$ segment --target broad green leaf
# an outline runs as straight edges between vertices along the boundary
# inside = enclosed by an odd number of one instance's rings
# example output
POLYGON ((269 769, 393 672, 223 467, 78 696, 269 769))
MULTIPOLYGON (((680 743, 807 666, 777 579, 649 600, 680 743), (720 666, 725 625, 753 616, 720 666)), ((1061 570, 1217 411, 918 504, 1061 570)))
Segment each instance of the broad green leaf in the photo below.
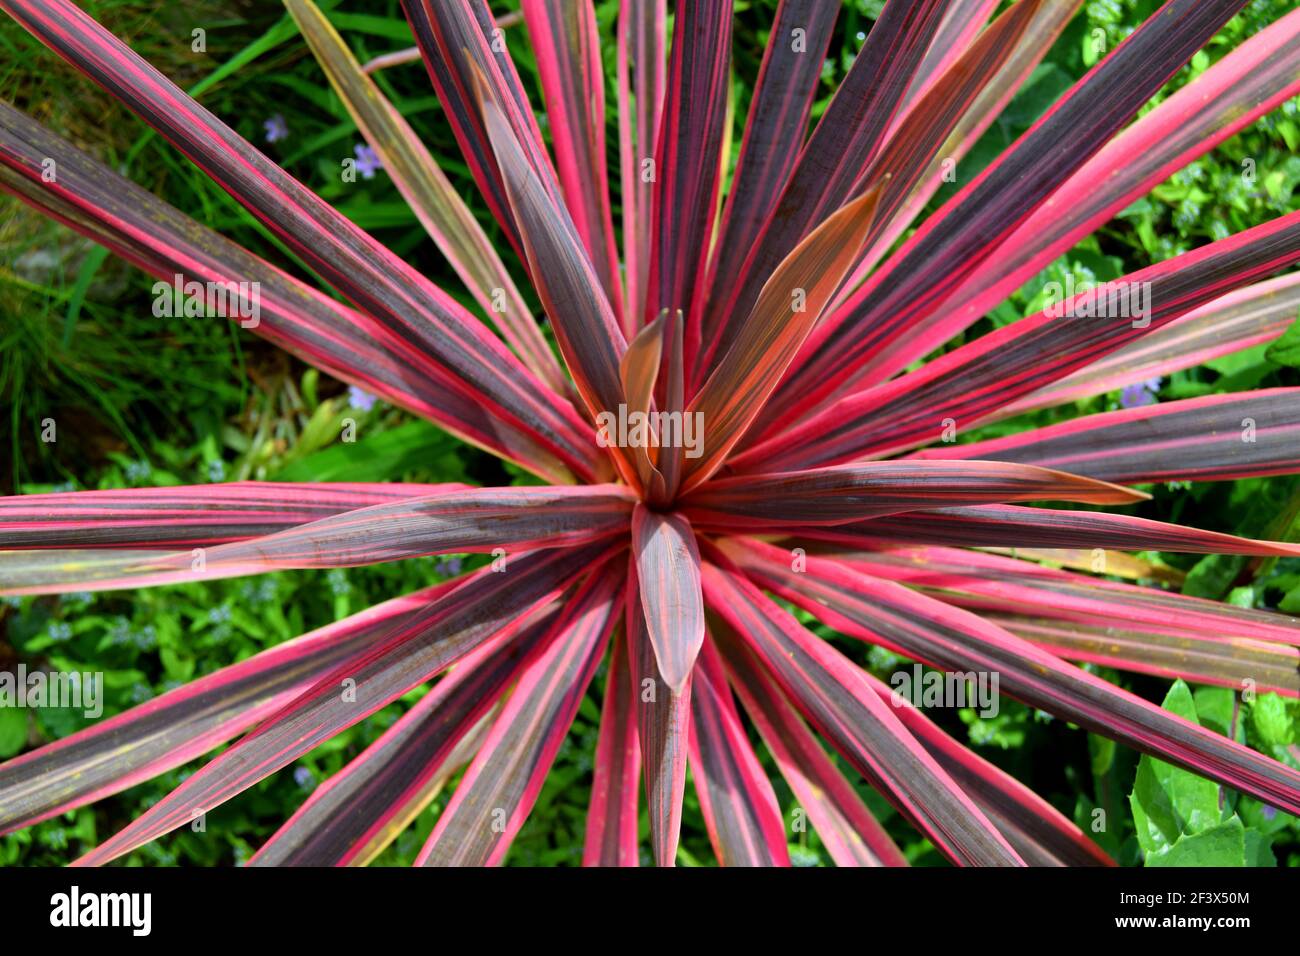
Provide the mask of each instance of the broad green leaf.
POLYGON ((293 462, 272 477, 278 481, 310 480, 315 481, 379 481, 400 479, 413 469, 437 466, 438 474, 464 474, 456 453, 460 444, 434 425, 421 421, 413 421, 392 429, 361 438, 353 444, 336 444, 293 462))
POLYGON ((1226 687, 1199 687, 1193 694, 1196 718, 1201 725, 1244 744, 1245 737, 1235 693, 1226 687))
POLYGON ((1276 693, 1261 694, 1252 705, 1250 717, 1252 727, 1261 740, 1266 744, 1273 747, 1283 747, 1293 742, 1295 738, 1295 730, 1284 699, 1276 693))
POLYGON ((18 753, 26 742, 28 733, 28 722, 26 710, 11 707, 0 707, 0 758, 9 758, 18 753))
POLYGON ((1199 833, 1181 835, 1175 843, 1163 851, 1155 854, 1148 854, 1147 865, 1165 867, 1244 867, 1246 863, 1245 827, 1235 815, 1232 819, 1199 833))
POLYGON ((1271 848, 1271 839, 1257 829, 1247 828, 1244 835, 1245 839, 1245 860, 1246 866, 1255 867, 1274 867, 1278 864, 1271 848))
POLYGON ((1278 339, 1267 349, 1266 356, 1268 360, 1277 364, 1294 368, 1300 368, 1300 317, 1296 322, 1278 339))
MULTIPOLYGON (((1214 782, 1161 761, 1144 756, 1140 761, 1133 792, 1130 798, 1139 842, 1149 857, 1173 846, 1183 834, 1207 830, 1221 822, 1222 814, 1219 805, 1219 787, 1214 782)), ((1184 682, 1177 680, 1166 696, 1162 707, 1193 722, 1199 722, 1191 692, 1184 682)))
MULTIPOLYGON (((1221 788, 1212 782, 1145 755, 1140 760, 1133 792, 1130 798, 1139 844, 1144 852, 1146 866, 1276 866, 1269 837, 1254 827, 1247 828, 1227 800, 1220 806, 1221 788)), ((1181 679, 1172 686, 1163 703, 1165 709, 1221 733, 1230 731, 1238 740, 1244 735, 1235 714, 1237 707, 1234 693, 1222 688, 1201 688, 1194 695, 1181 679)), ((1265 694, 1256 704, 1272 698, 1282 703, 1281 716, 1286 719, 1285 703, 1275 694, 1265 694)), ((1273 729, 1269 705, 1265 703, 1263 720, 1273 729)))

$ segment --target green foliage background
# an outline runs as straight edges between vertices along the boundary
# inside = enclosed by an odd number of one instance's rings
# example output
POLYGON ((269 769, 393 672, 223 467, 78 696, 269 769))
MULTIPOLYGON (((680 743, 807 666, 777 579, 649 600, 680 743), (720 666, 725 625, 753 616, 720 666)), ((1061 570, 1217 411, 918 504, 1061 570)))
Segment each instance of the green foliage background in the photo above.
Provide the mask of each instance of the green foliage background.
MULTIPOLYGON (((255 479, 509 482, 523 479, 495 460, 382 403, 374 405, 224 320, 154 318, 150 279, 5 196, 0 199, 0 492, 15 493, 255 479), (357 444, 338 443, 344 417, 358 422, 357 444), (58 422, 57 444, 37 440, 45 417, 58 422)), ((378 601, 454 574, 461 561, 443 557, 324 574, 303 572, 138 591, 9 601, 0 607, 0 669, 18 663, 104 672, 110 714, 378 601)), ((278 3, 267 0, 78 0, 88 11, 305 183, 476 310, 385 174, 345 185, 336 172, 361 139, 278 3), (289 136, 266 144, 263 123, 278 113, 289 136), (206 29, 207 53, 191 53, 190 30, 206 29)), ((1300 864, 1300 822, 1161 764, 1006 700, 998 717, 935 711, 931 716, 1091 830, 1098 809, 1105 815, 1098 841, 1123 863, 1300 864)), ((1293 100, 1166 182, 1036 278, 969 333, 973 336, 1026 315, 1048 280, 1107 280, 1300 207, 1300 120, 1293 100), (1259 181, 1247 186, 1239 173, 1247 156, 1257 163, 1259 181)), ((292 271, 301 265, 246 212, 171 148, 6 19, 0 22, 0 95, 195 217, 292 271)), ((210 814, 204 834, 181 830, 128 856, 126 865, 224 865, 246 860, 316 785, 380 735, 418 695, 412 695, 210 814)), ((1090 39, 1101 28, 1112 46, 1160 5, 1152 0, 1091 1, 958 171, 965 182, 1024 131, 1093 62, 1090 39)), ((507 862, 518 865, 579 863, 603 669, 507 862)), ((1297 540, 1300 479, 1158 487, 1136 513, 1216 530, 1297 540)), ((1105 676, 1300 769, 1300 706, 1269 694, 1245 703, 1229 692, 1104 671, 1105 676)), ((0 865, 62 864, 145 809, 194 769, 187 767, 0 841, 0 865)), ((1148 554, 1185 573, 1187 593, 1300 614, 1300 562, 1148 554)), ((384 70, 379 80, 495 234, 419 64, 384 70)), ((1300 374, 1255 349, 1170 377, 1158 389, 1162 400, 1300 382, 1300 374)), ((322 3, 361 61, 412 44, 396 0, 335 0, 322 3)), ((738 0, 735 63, 738 125, 743 121, 777 0, 738 0)), ((85 725, 77 711, 0 709, 0 760, 85 725)), ((818 116, 854 58, 880 2, 847 0, 824 72, 818 116)), ((1168 87, 1175 90, 1291 5, 1289 0, 1255 0, 1168 87)), ((943 862, 881 799, 864 787, 864 796, 918 866, 943 862)), ((680 863, 710 864, 712 856, 693 792, 688 788, 680 863)), ((445 801, 444 795, 380 859, 385 864, 411 861, 445 801)), ((996 432, 1119 407, 1114 393, 998 426, 996 432)), ((816 629, 884 677, 907 662, 816 629)), ((814 832, 791 832, 793 858, 803 866, 829 863, 814 832)), ((506 33, 527 84, 534 81, 534 60, 522 26, 506 33)), ((610 65, 617 0, 597 0, 610 65)), ((770 766, 784 812, 794 810, 793 797, 770 766)), ((499 15, 518 8, 511 0, 491 4, 499 15)))

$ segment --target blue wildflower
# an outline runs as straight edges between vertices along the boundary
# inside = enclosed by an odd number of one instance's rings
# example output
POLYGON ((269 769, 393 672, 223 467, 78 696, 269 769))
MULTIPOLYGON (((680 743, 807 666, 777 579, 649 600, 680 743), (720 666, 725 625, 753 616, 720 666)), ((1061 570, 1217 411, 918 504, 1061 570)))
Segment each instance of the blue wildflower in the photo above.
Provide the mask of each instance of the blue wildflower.
POLYGON ((355 385, 350 385, 348 391, 348 401, 350 406, 360 411, 365 412, 370 410, 377 400, 375 396, 355 385))
POLYGON ((1161 379, 1157 377, 1126 386, 1121 392, 1120 403, 1121 407, 1126 409, 1156 404, 1156 397, 1161 384, 1161 379))
POLYGON ((374 149, 367 144, 357 144, 354 148, 356 159, 356 168, 366 180, 374 178, 375 173, 383 168, 380 159, 374 149))
POLYGON ((286 138, 289 133, 286 122, 283 116, 277 113, 264 121, 265 136, 266 142, 273 143, 286 138))

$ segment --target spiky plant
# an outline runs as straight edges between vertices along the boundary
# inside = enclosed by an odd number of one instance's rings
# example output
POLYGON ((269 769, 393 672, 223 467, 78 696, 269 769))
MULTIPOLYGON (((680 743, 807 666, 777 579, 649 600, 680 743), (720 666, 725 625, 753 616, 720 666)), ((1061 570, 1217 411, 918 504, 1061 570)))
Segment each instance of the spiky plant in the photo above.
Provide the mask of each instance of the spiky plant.
POLYGON ((313 51, 385 166, 493 323, 490 327, 314 195, 66 0, 0 0, 1 8, 172 141, 352 305, 344 305, 194 223, 7 106, 0 107, 0 180, 7 189, 164 281, 260 282, 260 335, 552 483, 542 487, 239 484, 27 496, 0 501, 4 591, 17 594, 123 587, 296 568, 351 566, 440 553, 495 552, 492 566, 368 609, 0 766, 0 826, 9 831, 105 796, 239 739, 80 863, 101 864, 187 823, 450 668, 398 723, 324 786, 261 848, 254 863, 342 864, 368 861, 467 763, 418 861, 425 864, 500 863, 529 810, 601 659, 609 659, 584 858, 590 864, 635 864, 641 775, 659 864, 673 863, 689 762, 712 843, 724 864, 788 864, 781 814, 747 735, 747 714, 833 858, 843 865, 905 862, 817 738, 823 738, 955 864, 1109 864, 1097 845, 1044 800, 955 741, 800 622, 775 595, 844 633, 947 671, 996 673, 1007 696, 1297 814, 1300 773, 1104 681, 1072 660, 1296 696, 1300 621, 1043 565, 991 549, 1156 550, 1294 557, 1300 549, 1092 510, 1021 507, 1031 499, 1119 505, 1145 497, 1123 485, 1300 472, 1300 389, 1272 389, 1130 409, 980 443, 950 441, 980 424, 1136 383, 1275 336, 1298 306, 1300 277, 1261 281, 1300 260, 1299 212, 1124 277, 914 366, 1138 196, 1300 90, 1300 11, 1270 25, 1136 122, 1132 118, 1247 0, 1171 0, 1082 78, 1019 140, 904 239, 909 226, 1074 15, 1081 0, 1020 0, 991 21, 997 0, 889 0, 812 135, 805 134, 839 2, 783 0, 724 202, 732 9, 729 0, 682 0, 667 50, 665 0, 623 0, 618 23, 622 255, 606 176, 602 63, 592 3, 523 0, 553 139, 554 161, 484 0, 407 0, 406 11, 447 120, 494 216, 533 281, 559 345, 560 365, 487 239, 428 154, 309 0, 285 0, 313 51))

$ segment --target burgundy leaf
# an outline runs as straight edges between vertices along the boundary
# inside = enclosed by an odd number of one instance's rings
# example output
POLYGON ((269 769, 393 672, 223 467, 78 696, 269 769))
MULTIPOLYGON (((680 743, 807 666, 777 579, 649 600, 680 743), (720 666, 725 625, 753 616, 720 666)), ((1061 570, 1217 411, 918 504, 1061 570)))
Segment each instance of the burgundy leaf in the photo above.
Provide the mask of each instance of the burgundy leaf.
POLYGON ((691 712, 691 670, 680 690, 673 690, 663 679, 650 636, 638 591, 636 562, 629 560, 626 602, 626 627, 630 668, 637 701, 637 724, 654 856, 658 866, 674 866, 677 852, 685 785, 691 712))
POLYGON ((637 706, 626 642, 615 638, 612 645, 595 760, 583 855, 583 866, 635 866, 639 865, 638 842, 638 821, 641 760, 636 719, 637 706))
POLYGON ((344 662, 359 659, 379 637, 414 618, 462 582, 454 580, 388 601, 201 678, 69 736, 0 764, 0 834, 14 831, 113 794, 195 759, 273 714, 344 662))
POLYGON ((546 102, 561 185, 580 237, 614 311, 620 313, 623 306, 618 260, 611 213, 606 168, 604 82, 593 0, 563 0, 560 4, 546 0, 524 0, 523 6, 546 102))
POLYGON ((432 799, 451 773, 459 769, 482 743, 487 728, 480 729, 501 694, 539 650, 541 638, 553 624, 557 608, 517 635, 486 642, 455 665, 441 681, 373 744, 313 791, 311 797, 265 842, 248 864, 255 866, 362 866, 379 854, 432 799))
POLYGON ((607 549, 594 546, 585 549, 538 552, 514 559, 512 568, 501 574, 485 568, 435 602, 408 617, 395 620, 372 639, 369 650, 328 673, 306 691, 266 719, 261 726, 190 777, 140 817, 77 861, 81 865, 103 864, 202 815, 433 676, 495 634, 527 626, 529 613, 541 608, 569 586, 575 566, 589 565, 607 556, 607 549))
POLYGON ((907 860, 852 786, 826 754, 792 704, 753 655, 742 643, 733 639, 719 642, 731 682, 799 803, 799 808, 806 812, 825 848, 839 866, 907 866, 907 860))
POLYGON ((692 772, 709 836, 721 866, 790 866, 782 818, 772 787, 749 743, 731 695, 717 650, 706 642, 692 689, 690 748, 692 772))
POLYGON ((1018 865, 1021 861, 982 812, 907 731, 896 716, 870 689, 862 672, 825 642, 804 629, 793 617, 771 601, 736 570, 719 567, 714 560, 727 563, 725 558, 711 552, 704 568, 705 593, 711 608, 742 637, 816 729, 933 841, 953 862, 968 865, 1018 865))
POLYGON ((1001 690, 1025 703, 1234 788, 1290 813, 1300 812, 1300 772, 1163 709, 1072 665, 978 616, 882 579, 873 579, 830 560, 810 558, 803 573, 790 573, 782 551, 753 542, 749 547, 730 549, 760 581, 837 629, 952 673, 999 675, 1001 690))
POLYGON ((543 640, 550 646, 527 667, 415 862, 421 866, 499 865, 541 790, 542 784, 578 710, 621 610, 622 578, 609 568, 594 571, 543 640))
POLYGON ((915 456, 923 459, 992 458, 1056 468, 1109 481, 1134 483, 1160 481, 1223 480, 1293 473, 1300 468, 1300 388, 1275 388, 1235 394, 1215 395, 1082 417, 1062 424, 983 442, 930 449, 915 456))

